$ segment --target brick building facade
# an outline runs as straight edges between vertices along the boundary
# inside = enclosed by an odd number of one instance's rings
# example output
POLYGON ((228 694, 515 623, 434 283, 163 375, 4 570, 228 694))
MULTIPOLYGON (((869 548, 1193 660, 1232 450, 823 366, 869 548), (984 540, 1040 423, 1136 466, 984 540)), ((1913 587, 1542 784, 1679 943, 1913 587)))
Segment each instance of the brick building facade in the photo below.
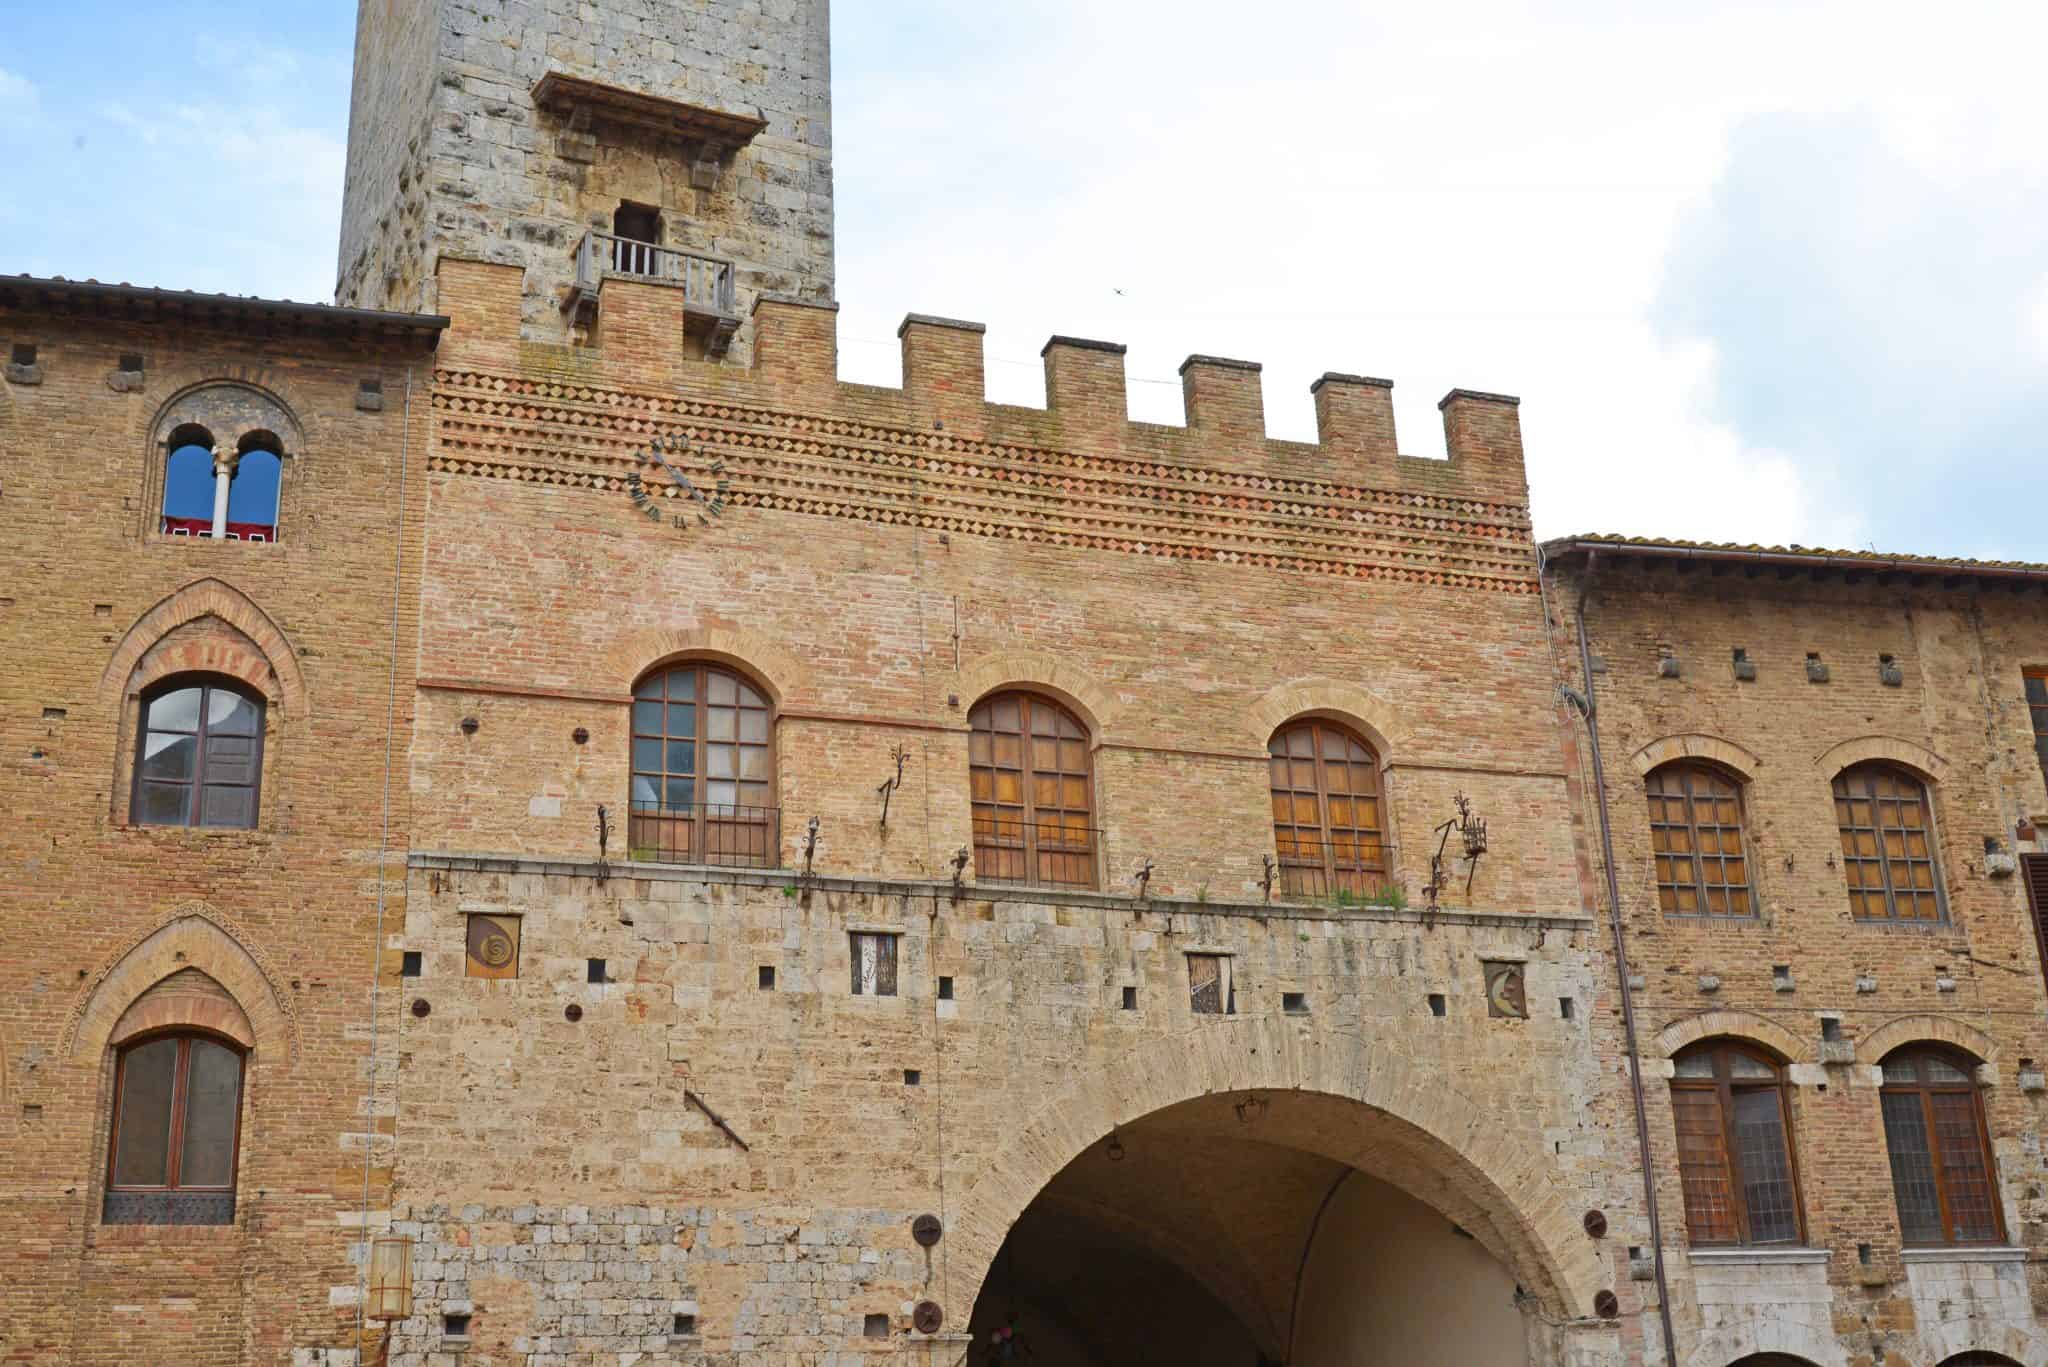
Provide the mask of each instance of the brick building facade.
POLYGON ((1448 460, 1398 455, 1387 381, 1331 373, 1315 386, 1318 443, 1268 441, 1256 364, 1191 356, 1183 427, 1129 422, 1121 347, 1059 336, 1045 346, 1046 409, 988 404, 978 324, 909 315, 900 390, 840 382, 832 298, 829 65, 824 1, 520 6, 363 3, 337 309, 37 281, 0 281, 5 498, 42 512, 0 548, 15 669, 5 683, 11 915, 0 923, 1 1361, 361 1364, 1144 1362, 1596 1366, 1682 1364, 2048 1362, 2036 1314, 2043 980, 2016 863, 2045 799, 2022 677, 2039 611, 1993 570, 1533 542, 1515 399, 1456 390, 1442 402, 1448 460), (1829 785, 1846 772, 1865 790, 1877 878, 1851 915, 1829 785), (370 1240, 407 1239, 408 1314, 379 1318, 370 1240), (1907 1103, 1935 1119, 1925 1183, 1893 1191, 1907 1103), (1677 871, 1676 829, 1729 844, 1677 871), (1982 1162, 1950 1134, 1981 1113, 1982 1162))

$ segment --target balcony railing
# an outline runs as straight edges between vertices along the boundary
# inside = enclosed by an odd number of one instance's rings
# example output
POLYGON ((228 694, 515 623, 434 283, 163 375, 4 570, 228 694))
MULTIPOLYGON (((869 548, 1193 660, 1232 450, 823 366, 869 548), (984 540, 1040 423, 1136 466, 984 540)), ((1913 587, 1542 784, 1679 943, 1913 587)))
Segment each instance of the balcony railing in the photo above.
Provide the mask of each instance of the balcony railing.
POLYGON ((707 347, 715 357, 723 354, 737 328, 735 263, 725 258, 638 241, 592 230, 585 233, 576 251, 575 276, 566 307, 586 325, 596 319, 604 279, 613 277, 679 288, 683 291, 686 325, 708 330, 707 347))
POLYGON ((976 814, 973 822, 975 879, 978 883, 1092 889, 1098 886, 1098 852, 1102 844, 1100 830, 1055 821, 1031 822, 997 819, 976 814))
POLYGON ((1279 838, 1276 894, 1287 898, 1367 905, 1399 905, 1404 896, 1393 871, 1396 867, 1394 846, 1353 840, 1321 841, 1283 832, 1279 838))
POLYGON ((781 848, 779 809, 713 804, 675 807, 636 803, 629 812, 628 853, 632 861, 764 869, 779 867, 781 848))

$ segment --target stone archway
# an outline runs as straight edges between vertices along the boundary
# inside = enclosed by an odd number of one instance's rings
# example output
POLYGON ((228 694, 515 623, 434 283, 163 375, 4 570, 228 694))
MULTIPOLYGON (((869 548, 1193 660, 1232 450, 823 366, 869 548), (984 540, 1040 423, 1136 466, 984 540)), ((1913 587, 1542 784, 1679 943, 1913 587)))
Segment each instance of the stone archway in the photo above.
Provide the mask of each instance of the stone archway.
MULTIPOLYGON (((942 1283, 954 1316, 974 1305, 986 1332, 1003 1299, 1032 1300, 1030 1265, 1150 1266, 1174 1273, 1194 1320, 1212 1325, 1211 1337, 1280 1363, 1315 1315, 1301 1304, 1324 1221, 1399 1219, 1464 1274, 1478 1274, 1473 1295, 1487 1297, 1492 1330, 1540 1339, 1542 1323, 1591 1322, 1605 1273, 1594 1245, 1577 1226, 1578 1200, 1559 1179, 1546 1147, 1509 1117, 1464 1098, 1445 1078, 1380 1042, 1349 1033, 1304 1034, 1272 1021, 1247 1020, 1226 1030, 1198 1029, 1141 1047, 1051 1099, 987 1162, 950 1215, 942 1283), (1207 1184, 1186 1174, 1198 1157, 1215 1175, 1207 1184), (1174 1162, 1153 1173, 1146 1155, 1156 1151, 1174 1162)), ((1082 1363, 1147 1359, 1083 1306, 1053 1328, 1082 1363)))

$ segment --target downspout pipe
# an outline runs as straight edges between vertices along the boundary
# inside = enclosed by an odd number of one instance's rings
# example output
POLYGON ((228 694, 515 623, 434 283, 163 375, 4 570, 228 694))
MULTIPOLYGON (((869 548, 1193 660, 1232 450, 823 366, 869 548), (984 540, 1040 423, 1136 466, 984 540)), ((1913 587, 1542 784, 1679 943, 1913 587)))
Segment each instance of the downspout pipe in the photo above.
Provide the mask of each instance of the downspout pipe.
POLYGON ((1586 569, 1575 607, 1575 622, 1584 690, 1582 713, 1586 726, 1594 775, 1594 794, 1600 829, 1604 877, 1609 906, 1615 965, 1619 981, 1622 1016, 1637 1139, 1666 1364, 1677 1367, 1678 1359, 1669 1293, 1633 1001, 1630 966, 1621 911, 1604 766, 1601 749, 1592 655, 1586 625, 1586 605, 1598 567, 1599 551, 1589 548, 1586 569))

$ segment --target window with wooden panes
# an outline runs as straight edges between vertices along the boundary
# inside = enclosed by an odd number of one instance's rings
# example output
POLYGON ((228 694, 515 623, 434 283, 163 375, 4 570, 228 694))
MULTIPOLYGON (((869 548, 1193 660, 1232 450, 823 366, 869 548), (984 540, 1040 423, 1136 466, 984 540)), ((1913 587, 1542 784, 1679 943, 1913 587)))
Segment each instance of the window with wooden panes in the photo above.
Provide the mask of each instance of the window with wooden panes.
POLYGON ((1981 1091, 1974 1077, 1975 1061, 1959 1053, 1921 1044, 1896 1051, 1883 1059, 1880 1100, 1903 1240, 1909 1246, 1998 1243, 2004 1234, 1981 1091))
POLYGON ((1744 840, 1744 812, 1740 786, 1728 775, 1707 765, 1674 763, 1653 771, 1646 780, 1659 906, 1666 914, 1750 917, 1754 912, 1744 840))
POLYGON ((2038 759, 2044 772, 2044 776, 2048 776, 2048 668, 2031 668, 2024 671, 2024 690, 2031 721, 2031 730, 2038 759))
POLYGON ((265 705, 262 698, 242 686, 213 679, 174 679, 145 695, 141 707, 130 819, 139 824, 253 829, 258 818, 265 705))
POLYGON ((1797 1243, 1801 1236, 1800 1203, 1790 1135, 1788 1093, 1782 1066, 1759 1050, 1731 1041, 1712 1041, 1689 1049, 1677 1056, 1671 1090, 1681 1179, 1690 1236, 1695 1245, 1745 1245, 1797 1243))
POLYGON ((1935 855, 1931 806, 1927 787, 1914 775, 1894 765, 1872 762, 1847 769, 1835 778, 1833 787, 1845 872, 1853 914, 1857 919, 1933 922, 1943 919, 1944 902, 1935 855))
POLYGON ((1370 895, 1385 888, 1390 861, 1384 835, 1378 757, 1370 745, 1349 730, 1328 720, 1307 720, 1287 726, 1274 735, 1269 744, 1271 796, 1282 888, 1288 895, 1320 897, 1338 894, 1370 895))
POLYGON ((1097 881, 1096 831, 1092 827, 1090 745, 1086 728, 1070 711, 1042 695, 1012 692, 987 697, 970 711, 970 775, 976 880, 983 882, 1094 888, 1097 881))
POLYGON ((631 858, 651 861, 770 868, 779 857, 779 814, 775 806, 772 708, 763 691, 732 670, 709 664, 688 664, 651 675, 637 686, 633 705, 632 764, 629 842, 631 858))
POLYGON ((104 1219, 109 1224, 210 1225, 232 1224, 244 1058, 240 1050, 208 1035, 164 1035, 124 1048, 117 1066, 104 1219))

